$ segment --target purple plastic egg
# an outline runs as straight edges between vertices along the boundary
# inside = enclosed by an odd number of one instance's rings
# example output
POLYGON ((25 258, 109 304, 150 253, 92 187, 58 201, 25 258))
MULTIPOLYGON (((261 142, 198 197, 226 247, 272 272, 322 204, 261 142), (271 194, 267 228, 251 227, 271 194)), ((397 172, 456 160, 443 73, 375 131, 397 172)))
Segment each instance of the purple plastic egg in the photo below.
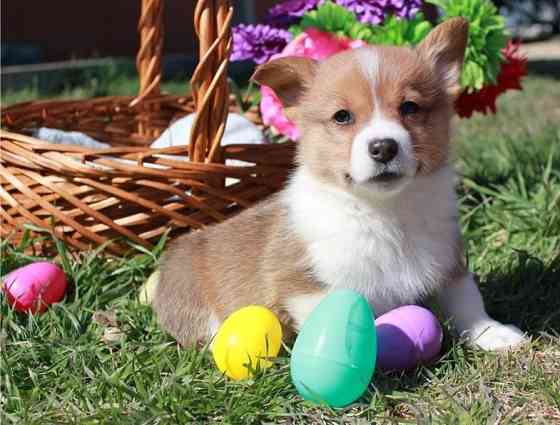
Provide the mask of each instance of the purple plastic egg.
POLYGON ((407 370, 415 368, 420 364, 427 364, 434 360, 440 353, 443 337, 441 325, 433 313, 426 309, 415 305, 407 305, 392 310, 381 316, 375 321, 378 341, 377 365, 379 369, 387 371, 392 370, 407 370))

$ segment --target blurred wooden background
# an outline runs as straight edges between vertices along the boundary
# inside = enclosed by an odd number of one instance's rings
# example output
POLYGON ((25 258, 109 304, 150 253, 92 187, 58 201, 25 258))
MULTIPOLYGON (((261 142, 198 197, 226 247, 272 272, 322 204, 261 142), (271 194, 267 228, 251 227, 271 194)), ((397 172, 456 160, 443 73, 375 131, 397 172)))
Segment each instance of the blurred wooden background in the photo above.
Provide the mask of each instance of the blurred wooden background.
MULTIPOLYGON (((141 0, 99 0, 91 1, 69 0, 44 1, 38 0, 2 0, 1 27, 1 35, 3 47, 29 49, 30 55, 37 55, 37 61, 46 62, 85 58, 135 56, 138 45, 137 26, 141 0)), ((193 55, 197 51, 193 29, 193 18, 194 0, 165 0, 165 54, 178 54, 193 55)), ((233 0, 236 12, 235 22, 256 22, 276 0, 233 0)))

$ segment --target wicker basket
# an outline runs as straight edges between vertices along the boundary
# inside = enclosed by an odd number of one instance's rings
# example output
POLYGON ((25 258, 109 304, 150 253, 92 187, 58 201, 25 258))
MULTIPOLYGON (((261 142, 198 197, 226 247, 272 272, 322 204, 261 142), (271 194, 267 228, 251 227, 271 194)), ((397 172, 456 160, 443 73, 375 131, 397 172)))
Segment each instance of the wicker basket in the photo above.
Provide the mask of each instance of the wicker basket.
MULTIPOLYGON (((45 101, 24 103, 3 109, 0 154, 0 198, 1 236, 17 242, 22 237, 25 224, 32 224, 32 231, 46 230, 80 251, 107 243, 111 253, 122 254, 130 247, 126 240, 150 248, 168 229, 174 234, 202 228, 206 225, 222 221, 281 188, 293 163, 294 143, 221 145, 227 113, 237 109, 228 92, 226 73, 231 42, 230 26, 233 10, 226 0, 197 0, 193 22, 199 41, 199 63, 191 80, 191 96, 171 96, 160 94, 161 64, 163 37, 163 0, 143 0, 139 24, 140 48, 136 58, 141 88, 137 97, 109 97, 78 101, 45 101), (102 150, 50 143, 31 137, 29 129, 42 126, 79 131, 112 146, 102 150), (174 120, 193 111, 197 113, 189 145, 153 150, 148 146, 174 120), (247 166, 224 165, 229 158, 251 163, 247 166), (232 184, 225 184, 225 178, 234 179, 232 184)), ((258 112, 254 110, 245 115, 262 127, 258 112)))

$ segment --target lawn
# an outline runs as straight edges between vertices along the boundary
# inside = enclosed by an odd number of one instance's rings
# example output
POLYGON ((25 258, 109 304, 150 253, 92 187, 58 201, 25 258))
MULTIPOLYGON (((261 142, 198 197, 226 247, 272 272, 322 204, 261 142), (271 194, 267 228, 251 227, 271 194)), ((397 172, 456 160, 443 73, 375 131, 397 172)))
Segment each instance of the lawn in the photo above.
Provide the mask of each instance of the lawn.
MULTIPOLYGON (((207 351, 179 349, 172 339, 160 330, 149 308, 137 302, 138 289, 157 261, 162 246, 151 252, 138 251, 135 257, 108 260, 94 252, 80 255, 72 254, 60 243, 58 247, 63 266, 71 281, 71 290, 65 300, 40 317, 18 315, 0 300, 2 331, 0 336, 2 384, 0 404, 2 424, 112 424, 226 423, 231 424, 290 423, 323 424, 411 423, 430 424, 560 424, 560 125, 560 84, 554 80, 532 77, 526 80, 524 92, 509 93, 500 100, 498 115, 458 122, 456 134, 456 162, 462 178, 457 183, 461 206, 462 222, 471 268, 479 275, 488 309, 495 318, 518 325, 532 336, 532 343, 509 354, 483 353, 445 336, 443 358, 435 365, 406 374, 375 374, 368 391, 358 403, 340 411, 314 407, 301 400, 290 383, 287 352, 278 359, 277 365, 249 381, 235 382, 224 378, 215 368, 207 351)), ((2 274, 37 259, 24 254, 22 248, 1 241, 2 274)))
MULTIPOLYGON (((139 82, 134 66, 127 62, 115 61, 96 68, 81 70, 60 70, 45 74, 40 77, 37 76, 21 88, 13 89, 9 87, 3 88, 1 92, 1 103, 3 107, 16 103, 33 100, 52 99, 81 99, 102 96, 115 95, 132 96, 138 94, 139 88, 139 82)), ((173 75, 161 83, 162 92, 181 95, 188 93, 187 78, 179 75, 173 75)))

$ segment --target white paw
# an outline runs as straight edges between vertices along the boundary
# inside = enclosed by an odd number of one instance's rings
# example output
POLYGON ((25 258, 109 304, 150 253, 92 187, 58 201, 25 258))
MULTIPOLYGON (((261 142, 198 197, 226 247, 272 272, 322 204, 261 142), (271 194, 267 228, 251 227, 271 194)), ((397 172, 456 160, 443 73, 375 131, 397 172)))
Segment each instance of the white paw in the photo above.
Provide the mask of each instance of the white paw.
POLYGON ((468 334, 470 342, 475 345, 484 350, 491 351, 505 350, 519 345, 527 341, 525 334, 515 326, 502 324, 496 321, 486 321, 478 325, 469 331, 468 334))

